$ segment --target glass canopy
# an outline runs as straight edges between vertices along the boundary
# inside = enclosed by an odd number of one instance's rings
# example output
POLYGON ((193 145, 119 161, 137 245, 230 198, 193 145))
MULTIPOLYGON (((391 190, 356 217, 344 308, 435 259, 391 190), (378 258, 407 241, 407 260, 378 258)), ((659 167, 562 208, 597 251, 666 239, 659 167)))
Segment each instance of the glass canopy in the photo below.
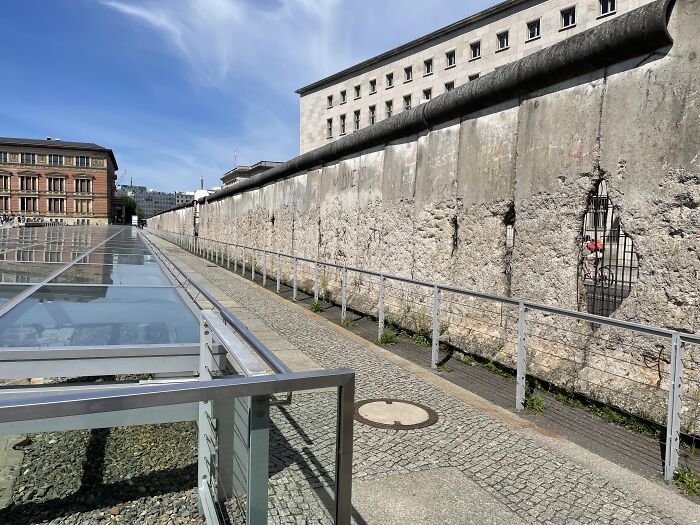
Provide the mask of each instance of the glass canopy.
POLYGON ((0 347, 21 348, 129 345, 197 344, 199 340, 199 321, 183 300, 141 235, 132 227, 110 226, 57 226, 48 227, 0 229, 0 347))

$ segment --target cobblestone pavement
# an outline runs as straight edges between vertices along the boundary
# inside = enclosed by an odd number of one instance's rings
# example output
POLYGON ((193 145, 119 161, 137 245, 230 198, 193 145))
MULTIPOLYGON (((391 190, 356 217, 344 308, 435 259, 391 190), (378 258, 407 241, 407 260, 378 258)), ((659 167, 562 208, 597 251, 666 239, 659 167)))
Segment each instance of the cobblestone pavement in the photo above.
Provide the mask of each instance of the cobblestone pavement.
POLYGON ((435 425, 415 431, 382 430, 359 424, 355 426, 354 479, 359 480, 446 467, 455 467, 528 523, 586 524, 591 523, 632 524, 677 523, 664 509, 656 508, 568 457, 465 403, 461 402, 402 368, 386 360, 324 324, 300 313, 294 305, 282 304, 259 287, 221 268, 212 268, 207 262, 158 239, 157 242, 175 260, 204 275, 210 283, 267 324, 326 368, 349 367, 357 371, 357 400, 384 397, 405 399, 425 404, 437 411, 439 419, 435 425))

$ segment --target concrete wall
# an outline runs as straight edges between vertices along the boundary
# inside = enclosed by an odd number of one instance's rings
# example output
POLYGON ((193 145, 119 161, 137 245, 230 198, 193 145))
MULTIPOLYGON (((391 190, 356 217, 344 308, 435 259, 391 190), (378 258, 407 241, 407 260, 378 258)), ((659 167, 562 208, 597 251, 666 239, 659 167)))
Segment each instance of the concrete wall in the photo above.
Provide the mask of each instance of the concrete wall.
MULTIPOLYGON (((675 42, 673 47, 592 73, 460 118, 420 135, 406 137, 392 143, 202 207, 201 236, 501 295, 509 295, 572 310, 583 309, 578 272, 582 221, 589 194, 599 180, 606 180, 624 231, 632 238, 639 255, 640 278, 614 317, 690 332, 700 332, 700 211, 700 143, 698 42, 694 29, 700 26, 700 0, 677 0, 668 25, 675 42), (516 242, 513 253, 511 286, 506 282, 505 216, 511 206, 515 209, 516 242)), ((547 379, 660 420, 665 417, 666 378, 671 343, 534 313, 529 327, 530 371, 547 379)), ((447 297, 445 338, 472 351, 509 363, 514 362, 514 313, 494 304, 447 297)), ((431 304, 430 292, 392 284, 386 293, 390 317, 409 328, 418 329, 431 304)), ((684 429, 700 428, 699 349, 688 348, 684 429)), ((149 221, 151 227, 174 231, 186 231, 191 209, 161 215, 149 221)), ((352 305, 372 314, 376 298, 366 281, 353 283, 352 305)), ((338 274, 329 271, 324 287, 337 298, 338 274)))

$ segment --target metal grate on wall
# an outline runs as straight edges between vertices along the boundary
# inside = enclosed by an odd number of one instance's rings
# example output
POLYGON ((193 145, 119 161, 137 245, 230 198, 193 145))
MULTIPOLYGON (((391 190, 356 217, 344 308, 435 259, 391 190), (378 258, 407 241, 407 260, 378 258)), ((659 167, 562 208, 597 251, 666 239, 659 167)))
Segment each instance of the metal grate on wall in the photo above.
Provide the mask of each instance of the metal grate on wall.
POLYGON ((582 286, 586 297, 586 305, 588 313, 606 316, 610 316, 630 293, 633 285, 638 281, 639 273, 638 257, 632 240, 623 230, 608 193, 606 182, 601 180, 597 186, 595 194, 590 198, 582 226, 581 260, 579 266, 579 286, 582 286))

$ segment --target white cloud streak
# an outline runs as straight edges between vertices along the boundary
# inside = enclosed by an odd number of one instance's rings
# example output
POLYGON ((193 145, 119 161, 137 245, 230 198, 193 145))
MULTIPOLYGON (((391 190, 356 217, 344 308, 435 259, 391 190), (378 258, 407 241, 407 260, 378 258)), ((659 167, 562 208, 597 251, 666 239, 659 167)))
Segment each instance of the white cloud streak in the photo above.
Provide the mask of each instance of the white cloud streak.
POLYGON ((494 2, 490 0, 476 0, 466 3, 461 0, 312 0, 127 0, 100 0, 101 5, 132 20, 159 37, 170 54, 187 66, 183 76, 199 89, 194 92, 235 109, 235 120, 228 129, 211 129, 208 136, 188 134, 186 119, 178 123, 176 116, 154 116, 155 120, 171 121, 168 136, 158 138, 152 131, 160 127, 141 123, 140 129, 147 137, 146 141, 128 140, 124 147, 124 166, 138 166, 139 178, 165 189, 184 189, 203 174, 212 186, 217 177, 232 166, 234 147, 240 163, 252 163, 261 160, 286 160, 298 151, 298 122, 290 121, 297 103, 295 89, 468 15, 494 2), (138 150, 138 145, 149 149, 147 154, 138 150))
POLYGON ((103 0, 102 5, 135 19, 157 31, 176 54, 184 60, 195 74, 194 78, 210 87, 221 88, 232 79, 253 76, 271 86, 288 86, 269 73, 298 76, 300 71, 317 73, 329 63, 329 39, 334 32, 340 0, 281 0, 277 3, 266 7, 264 3, 255 3, 238 0, 160 0, 137 4, 120 0, 103 0))

